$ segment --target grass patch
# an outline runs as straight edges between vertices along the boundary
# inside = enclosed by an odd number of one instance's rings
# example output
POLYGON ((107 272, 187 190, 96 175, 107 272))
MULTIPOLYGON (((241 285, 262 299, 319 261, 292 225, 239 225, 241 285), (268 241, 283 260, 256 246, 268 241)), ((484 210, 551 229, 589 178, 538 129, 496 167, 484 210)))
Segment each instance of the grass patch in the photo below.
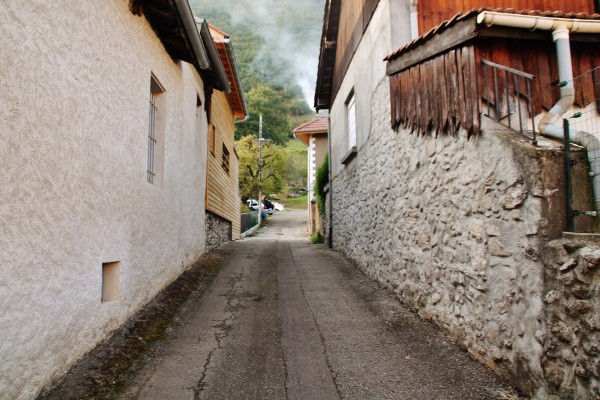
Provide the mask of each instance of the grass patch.
POLYGON ((299 140, 293 139, 295 140, 290 140, 286 143, 285 148, 286 152, 290 153, 294 153, 295 152, 299 153, 304 157, 306 157, 308 148, 304 143, 299 140))
POLYGON ((308 205, 308 194, 307 196, 306 194, 302 196, 297 198, 287 198, 281 203, 284 204, 284 205, 286 209, 305 210, 307 209, 308 205))

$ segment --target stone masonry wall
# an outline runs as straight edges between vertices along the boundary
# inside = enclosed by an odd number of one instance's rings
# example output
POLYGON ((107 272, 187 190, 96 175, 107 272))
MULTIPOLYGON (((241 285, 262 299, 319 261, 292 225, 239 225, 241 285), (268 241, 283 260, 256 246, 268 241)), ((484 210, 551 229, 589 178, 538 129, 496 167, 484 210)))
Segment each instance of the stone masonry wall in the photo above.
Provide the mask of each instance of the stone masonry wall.
POLYGON ((552 392, 557 394, 559 399, 596 399, 600 397, 600 246, 594 244, 570 240, 556 240, 547 245, 542 256, 547 266, 545 279, 546 285, 544 300, 546 311, 547 330, 544 345, 545 352, 542 361, 544 372, 552 392))
POLYGON ((231 222, 217 215, 207 211, 206 214, 206 249, 209 251, 231 240, 231 228, 232 230, 231 222))
POLYGON ((506 378, 524 393, 545 398, 552 390, 546 382, 542 363, 547 335, 544 306, 545 286, 545 268, 540 256, 547 241, 558 237, 564 224, 562 193, 562 156, 556 147, 535 148, 506 133, 487 131, 470 139, 464 130, 457 135, 420 134, 406 130, 392 131, 389 126, 389 87, 385 79, 373 94, 373 121, 368 142, 359 149, 358 155, 333 179, 333 246, 353 260, 371 277, 396 294, 423 317, 434 321, 475 358, 506 378))

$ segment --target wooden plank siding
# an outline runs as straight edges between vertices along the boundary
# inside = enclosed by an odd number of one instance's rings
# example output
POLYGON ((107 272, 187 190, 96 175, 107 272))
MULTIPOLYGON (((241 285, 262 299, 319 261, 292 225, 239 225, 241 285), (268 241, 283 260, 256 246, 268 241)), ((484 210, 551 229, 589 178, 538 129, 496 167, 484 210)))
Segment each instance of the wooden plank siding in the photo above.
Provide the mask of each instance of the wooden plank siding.
POLYGON ((428 132, 432 130, 436 132, 450 131, 455 132, 460 126, 470 132, 479 132, 480 120, 479 121, 480 105, 478 97, 478 83, 475 49, 473 43, 445 53, 417 64, 390 77, 391 94, 392 126, 394 130, 401 125, 420 132, 428 132))
POLYGON ((586 13, 591 14, 595 12, 594 4, 594 0, 420 0, 417 5, 418 17, 419 34, 422 35, 443 22, 450 19, 459 12, 463 12, 484 7, 499 8, 521 10, 558 11, 578 13, 586 13))
POLYGON ((334 68, 331 95, 333 99, 336 95, 354 54, 360 43, 362 37, 380 0, 343 0, 340 14, 336 45, 335 64, 334 68))
MULTIPOLYGON (((532 97, 535 116, 548 110, 559 100, 558 71, 555 46, 552 40, 521 40, 497 38, 478 38, 457 48, 449 50, 417 63, 390 76, 391 125, 394 130, 401 126, 421 132, 441 132, 456 133, 460 126, 472 134, 477 134, 480 129, 480 115, 483 99, 487 99, 489 92, 486 88, 482 59, 487 60, 531 74, 536 77, 532 85, 532 97)), ((572 42, 571 46, 574 81, 576 93, 575 106, 585 107, 598 99, 600 76, 593 68, 600 68, 600 43, 572 42)), ((499 75, 499 99, 495 99, 501 107, 506 108, 506 81, 499 75)), ((526 96, 525 81, 520 79, 519 90, 521 96, 526 96)), ((516 96, 515 90, 511 89, 508 96, 516 96)))
POLYGON ((212 97, 211 123, 214 127, 214 152, 211 151, 213 147, 211 135, 212 126, 209 129, 207 163, 207 186, 205 204, 205 209, 231 222, 232 228, 232 239, 240 239, 240 202, 238 178, 239 174, 239 161, 234 150, 234 117, 233 110, 225 93, 215 90, 212 97), (223 153, 223 144, 229 150, 229 173, 222 167, 223 153))

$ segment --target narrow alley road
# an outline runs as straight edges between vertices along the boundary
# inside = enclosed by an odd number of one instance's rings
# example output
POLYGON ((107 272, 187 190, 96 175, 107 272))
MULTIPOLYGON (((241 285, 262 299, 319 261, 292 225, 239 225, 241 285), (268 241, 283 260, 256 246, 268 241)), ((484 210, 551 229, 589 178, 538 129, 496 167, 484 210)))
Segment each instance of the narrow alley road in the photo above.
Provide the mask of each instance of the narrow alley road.
POLYGON ((123 398, 128 399, 470 399, 500 399, 513 391, 499 382, 495 376, 446 339, 433 325, 418 318, 339 255, 325 246, 310 244, 306 233, 305 212, 284 212, 271 217, 269 225, 253 237, 235 243, 232 256, 196 305, 188 312, 182 325, 156 360, 152 361, 123 398))

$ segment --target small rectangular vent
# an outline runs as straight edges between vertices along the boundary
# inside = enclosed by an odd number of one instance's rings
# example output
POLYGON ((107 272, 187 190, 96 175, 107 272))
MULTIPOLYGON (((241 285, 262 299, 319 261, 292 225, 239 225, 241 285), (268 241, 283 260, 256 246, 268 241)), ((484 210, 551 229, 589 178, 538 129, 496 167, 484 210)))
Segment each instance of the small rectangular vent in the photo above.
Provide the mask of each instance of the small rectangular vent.
POLYGON ((115 262, 102 263, 102 302, 118 301, 120 293, 119 284, 119 271, 120 261, 115 262))

